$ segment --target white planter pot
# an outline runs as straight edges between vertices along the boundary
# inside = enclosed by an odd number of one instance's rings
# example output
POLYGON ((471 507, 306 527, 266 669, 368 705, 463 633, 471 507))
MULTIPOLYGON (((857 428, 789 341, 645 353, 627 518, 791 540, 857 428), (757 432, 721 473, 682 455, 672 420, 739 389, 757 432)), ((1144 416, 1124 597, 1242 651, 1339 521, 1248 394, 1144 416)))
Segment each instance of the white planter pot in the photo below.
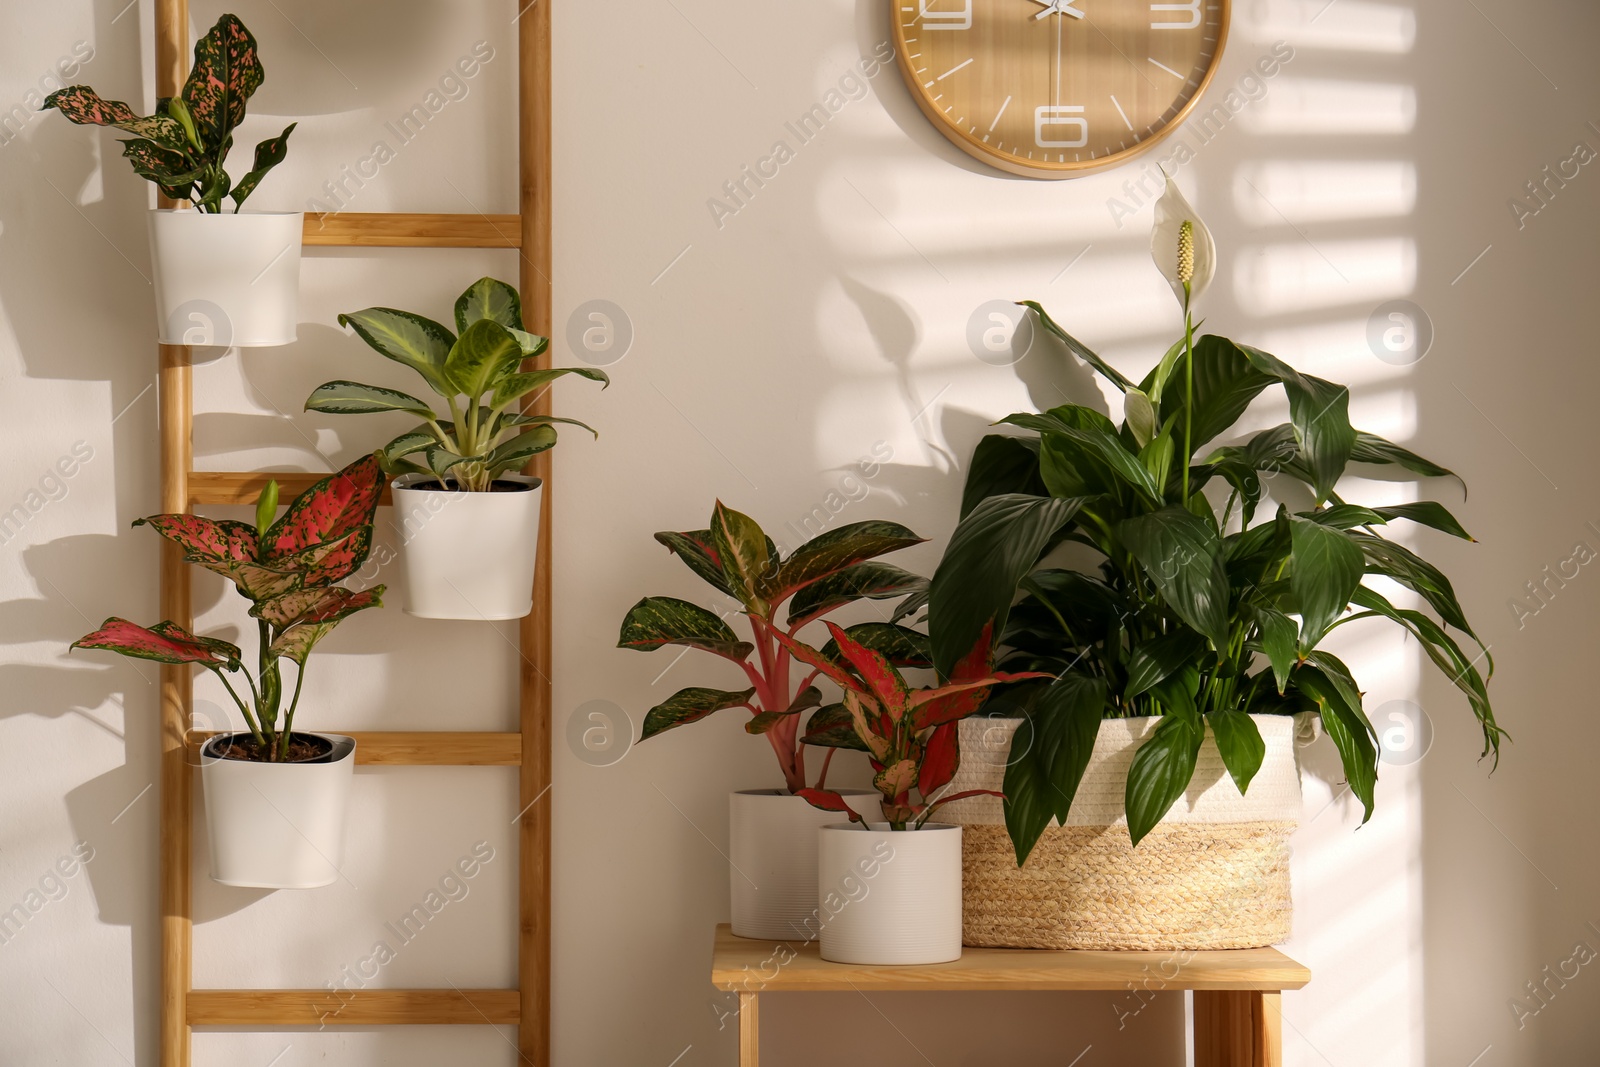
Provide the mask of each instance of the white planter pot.
POLYGON ((148 213, 160 343, 178 345, 257 347, 284 345, 296 341, 303 218, 302 213, 210 214, 190 209, 157 209, 148 213))
MULTIPOLYGON (((778 790, 752 790, 730 793, 730 891, 732 907, 732 932, 739 937, 778 940, 814 940, 820 925, 818 906, 817 830, 840 817, 840 813, 817 809, 803 798, 778 790)), ((847 804, 865 818, 879 817, 879 795, 873 791, 841 790, 847 804)))
MULTIPOLYGON (((1064 826, 1052 821, 1020 870, 1005 826, 1002 800, 985 795, 944 805, 934 818, 964 826, 965 942, 974 946, 1094 950, 1213 950, 1261 947, 1283 942, 1290 935, 1292 908, 1288 842, 1297 825, 1302 805, 1296 734, 1310 735, 1312 717, 1252 716, 1266 745, 1266 756, 1246 795, 1239 793, 1208 730, 1190 786, 1157 827, 1135 848, 1131 843, 1124 809, 1128 767, 1159 721, 1153 718, 1112 719, 1101 722, 1093 751, 1064 826)), ((961 765, 948 790, 1001 789, 1018 719, 974 717, 960 723, 961 765)))
POLYGON ((405 579, 405 612, 419 617, 467 620, 504 620, 522 618, 533 610, 532 596, 543 490, 540 478, 503 474, 497 481, 514 482, 529 487, 520 491, 477 493, 442 490, 433 475, 411 474, 396 479, 393 484, 395 512, 403 537, 401 557, 405 579))
POLYGON ((831 824, 819 830, 818 896, 824 916, 820 944, 821 958, 833 962, 870 965, 913 965, 949 962, 960 959, 962 943, 962 831, 958 825, 929 823, 919 830, 891 831, 885 823, 869 823, 866 830, 854 824, 831 824))
POLYGON ((273 889, 310 889, 334 883, 342 860, 346 809, 354 765, 355 740, 341 735, 302 735, 323 737, 333 743, 333 751, 325 762, 290 764, 259 763, 221 759, 212 753, 227 743, 227 734, 208 741, 200 756, 213 880, 225 885, 273 889))

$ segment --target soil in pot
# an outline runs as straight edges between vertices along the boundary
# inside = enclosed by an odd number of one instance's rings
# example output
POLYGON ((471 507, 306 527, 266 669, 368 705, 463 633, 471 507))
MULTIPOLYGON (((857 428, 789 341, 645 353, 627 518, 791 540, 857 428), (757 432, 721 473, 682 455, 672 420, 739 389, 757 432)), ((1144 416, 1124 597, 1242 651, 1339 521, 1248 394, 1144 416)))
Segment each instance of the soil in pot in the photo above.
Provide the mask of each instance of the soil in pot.
POLYGON ((250 734, 236 734, 217 739, 207 747, 208 755, 225 760, 241 762, 298 764, 330 762, 334 749, 334 743, 321 735, 291 734, 287 760, 275 760, 271 758, 271 746, 259 745, 250 734))

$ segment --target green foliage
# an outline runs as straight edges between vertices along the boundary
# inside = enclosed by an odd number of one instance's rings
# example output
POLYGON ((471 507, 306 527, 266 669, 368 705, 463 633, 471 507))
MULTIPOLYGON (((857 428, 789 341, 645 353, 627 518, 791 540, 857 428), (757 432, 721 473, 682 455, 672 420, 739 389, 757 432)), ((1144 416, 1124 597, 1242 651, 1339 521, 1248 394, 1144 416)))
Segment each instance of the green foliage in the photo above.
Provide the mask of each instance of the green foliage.
POLYGON ((155 183, 167 198, 189 201, 207 213, 220 213, 224 197, 233 200, 236 213, 268 172, 286 157, 288 139, 296 124, 256 145, 252 168, 235 186, 224 167, 233 145, 233 133, 246 116, 246 103, 266 78, 253 36, 236 16, 226 13, 194 47, 194 64, 179 97, 158 99, 154 116, 138 117, 124 102, 104 100, 87 85, 74 85, 50 93, 42 107, 57 109, 73 123, 114 127, 135 136, 122 142, 124 155, 139 175, 155 183))
POLYGON ((378 353, 415 371, 447 404, 448 418, 437 414, 429 402, 397 390, 344 380, 327 381, 312 392, 305 409, 336 414, 407 413, 424 421, 391 441, 379 452, 385 469, 390 475, 430 474, 465 491, 487 492, 500 474, 521 469, 536 455, 553 447, 558 439, 553 423, 566 423, 596 432, 577 420, 521 412, 533 395, 564 375, 573 374, 609 385, 605 372, 586 367, 523 370, 524 364, 548 351, 548 339, 524 332, 519 294, 510 284, 486 277, 472 284, 455 302, 454 313, 459 335, 440 323, 413 313, 377 306, 338 317, 378 353))
POLYGON ((1454 476, 1448 469, 1348 423, 1348 389, 1297 371, 1268 353, 1218 337, 1185 335, 1137 386, 1031 305, 1043 326, 1128 397, 1124 424, 1076 404, 1002 420, 1033 436, 987 436, 975 453, 962 501, 962 518, 930 585, 929 606, 934 666, 948 678, 963 644, 987 625, 1001 635, 1000 667, 1050 670, 1059 676, 1049 687, 1023 687, 1017 695, 1026 712, 1006 774, 1007 823, 1021 863, 1051 818, 1065 819, 1100 717, 1160 716, 1129 773, 1126 808, 1135 843, 1158 824, 1189 784, 1206 730, 1214 736, 1232 780, 1245 791, 1263 761, 1263 740, 1249 715, 1316 710, 1341 756, 1347 781, 1370 817, 1379 751, 1356 684, 1345 665, 1317 647, 1330 631, 1363 619, 1385 619, 1403 628, 1466 696, 1482 730, 1485 756, 1498 757, 1501 736, 1486 693, 1494 662, 1473 632, 1445 574, 1379 530, 1402 519, 1471 540, 1449 510, 1434 501, 1370 508, 1346 502, 1334 489, 1350 463, 1385 465, 1425 477, 1454 476), (1275 385, 1286 395, 1292 421, 1236 443, 1222 443, 1253 400, 1275 385), (1293 513, 1284 503, 1258 521, 1263 479, 1276 477, 1311 497, 1314 507, 1293 513), (1399 609, 1362 582, 1365 575, 1385 576, 1416 592, 1434 613, 1399 609), (1044 566, 1045 556, 1065 541, 1092 549, 1098 562, 1082 573, 1044 566))

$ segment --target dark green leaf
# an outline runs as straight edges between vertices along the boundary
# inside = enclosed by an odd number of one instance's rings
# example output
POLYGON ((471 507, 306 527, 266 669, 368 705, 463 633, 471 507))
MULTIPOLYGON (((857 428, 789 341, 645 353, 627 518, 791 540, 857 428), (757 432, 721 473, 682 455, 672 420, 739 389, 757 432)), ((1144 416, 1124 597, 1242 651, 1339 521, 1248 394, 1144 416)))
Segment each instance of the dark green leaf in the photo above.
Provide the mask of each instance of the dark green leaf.
POLYGON ((1315 666, 1303 665, 1295 673, 1293 681, 1297 688, 1316 702, 1320 710, 1323 727, 1339 751, 1349 786, 1364 807, 1363 823, 1370 818, 1373 810, 1378 756, 1374 731, 1358 705, 1353 707, 1346 701, 1339 687, 1315 666))
POLYGON ((1134 383, 1065 331, 1045 312, 1041 305, 1033 301, 1018 301, 1020 305, 1030 308, 1037 314, 1042 325, 1052 334, 1064 342, 1071 352, 1088 363, 1097 371, 1124 391, 1134 383))
POLYGON ((745 661, 755 646, 740 640, 723 620, 708 610, 688 602, 668 597, 647 597, 639 601, 628 613, 622 625, 617 647, 651 652, 666 645, 681 645, 701 649, 737 662, 745 661))
POLYGON ((788 625, 794 629, 844 605, 862 599, 889 599, 926 589, 929 580, 894 565, 878 561, 867 561, 834 573, 803 588, 789 604, 788 625))
POLYGON ((767 599, 778 602, 813 583, 867 560, 922 543, 924 539, 898 523, 879 521, 866 521, 846 525, 823 533, 800 546, 782 565, 775 580, 764 580, 758 591, 767 599))
POLYGON ((663 703, 650 709, 645 718, 641 740, 648 739, 664 731, 702 719, 717 711, 740 706, 748 702, 754 693, 754 688, 738 691, 724 691, 701 687, 690 687, 679 691, 663 703))
POLYGON ((930 591, 930 615, 935 665, 942 678, 973 648, 987 625, 1001 633, 1019 582, 1036 564, 1049 542, 1079 509, 1079 499, 1048 499, 1018 494, 1002 494, 986 499, 959 523, 932 580, 930 591))
POLYGON ((1246 714, 1238 710, 1224 709, 1213 712, 1207 716, 1224 764, 1241 794, 1247 793, 1248 787, 1264 761, 1266 747, 1256 723, 1246 714))
POLYGON ((681 532, 662 531, 655 534, 655 539, 675 554, 698 576, 719 591, 731 596, 735 595, 725 576, 709 530, 681 532))
POLYGON ((1362 552, 1347 534, 1295 515, 1290 521, 1291 543, 1291 588, 1301 616, 1301 650, 1314 648, 1348 606, 1363 573, 1362 552))
POLYGON ((1049 495, 1040 474, 1039 439, 989 434, 980 441, 970 462, 959 516, 964 519, 982 500, 991 496, 1007 494, 1049 495))
POLYGON ((806 732, 801 739, 803 743, 820 747, 853 749, 865 752, 869 751, 868 747, 856 733, 853 717, 843 703, 837 703, 821 708, 808 719, 806 732))
POLYGON ((1125 797, 1130 838, 1135 847, 1162 820, 1186 790, 1194 774, 1203 735, 1183 716, 1172 714, 1162 717, 1143 745, 1138 749, 1129 768, 1125 797))
POLYGON ((1123 692, 1124 704, 1162 681, 1184 666, 1195 666, 1206 648, 1206 639, 1193 630, 1181 629, 1137 644, 1129 661, 1127 682, 1123 692))
POLYGON ((1267 656, 1280 694, 1285 690, 1291 672, 1297 661, 1299 635, 1295 622, 1285 614, 1270 606, 1257 604, 1253 609, 1258 628, 1261 651, 1267 656))
POLYGON ((1359 546, 1367 561, 1366 572, 1390 577, 1423 597, 1447 624, 1471 636, 1476 637, 1461 608, 1448 578, 1434 566, 1403 546, 1375 535, 1352 531, 1347 535, 1359 546))
POLYGON ((1218 651, 1228 648, 1229 586, 1222 559, 1221 543, 1214 529, 1185 509, 1170 507, 1155 512, 1130 518, 1118 525, 1118 534, 1148 574, 1172 609, 1191 627, 1209 639, 1218 651))
POLYGON ((1064 824, 1093 751, 1105 705, 1105 690, 1102 682, 1068 674, 1042 689, 1033 712, 1025 717, 1014 734, 1004 777, 1004 814, 1020 867, 1027 859, 1041 834, 1054 818, 1064 824))
POLYGON ((286 158, 288 138, 298 123, 291 123, 279 136, 261 141, 256 146, 252 170, 244 176, 229 194, 238 209, 270 170, 286 158))
POLYGON ((1425 477, 1459 477, 1451 470, 1424 458, 1379 436, 1358 430, 1350 458, 1352 462, 1398 465, 1407 470, 1425 477))

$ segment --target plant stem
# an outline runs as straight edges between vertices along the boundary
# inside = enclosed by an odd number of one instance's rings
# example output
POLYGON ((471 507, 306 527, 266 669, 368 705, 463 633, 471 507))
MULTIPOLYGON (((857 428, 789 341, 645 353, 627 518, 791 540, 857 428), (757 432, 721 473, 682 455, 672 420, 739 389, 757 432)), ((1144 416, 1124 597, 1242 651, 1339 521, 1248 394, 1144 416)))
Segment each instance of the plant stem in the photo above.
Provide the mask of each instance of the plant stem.
POLYGON ((820 790, 824 788, 827 775, 833 756, 837 749, 829 747, 825 755, 824 759, 815 788, 820 790))
POLYGON ((1182 476, 1183 505, 1187 510, 1189 498, 1189 471, 1192 453, 1193 391, 1193 325, 1190 309, 1191 290, 1189 282, 1184 282, 1185 351, 1185 400, 1184 445, 1182 476))
POLYGON ((279 740, 278 762, 286 762, 291 738, 293 722, 304 679, 305 667, 303 663, 298 667, 296 683, 290 706, 286 712, 284 729, 279 740))
MULTIPOLYGON (((243 714, 254 740, 258 746, 265 747, 267 743, 255 717, 247 704, 243 701, 222 672, 218 670, 215 672, 243 714)), ((245 676, 249 681, 248 671, 245 676)), ((252 692, 254 687, 252 682, 252 692)))

